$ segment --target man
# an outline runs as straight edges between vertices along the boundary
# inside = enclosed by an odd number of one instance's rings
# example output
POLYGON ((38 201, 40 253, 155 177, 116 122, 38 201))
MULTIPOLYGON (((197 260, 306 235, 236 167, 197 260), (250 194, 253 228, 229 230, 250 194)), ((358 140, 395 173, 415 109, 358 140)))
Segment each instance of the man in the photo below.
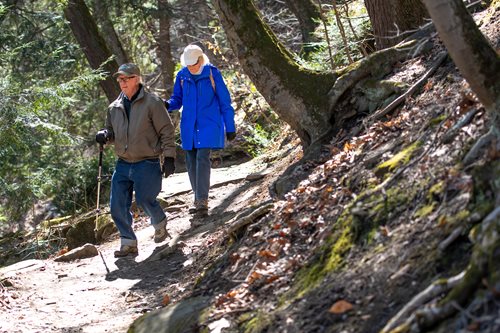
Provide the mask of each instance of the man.
POLYGON ((138 255, 137 239, 132 227, 133 218, 130 210, 134 190, 137 204, 146 212, 155 231, 153 240, 157 243, 164 241, 169 235, 166 229, 167 219, 157 200, 157 196, 161 190, 162 174, 167 177, 175 172, 174 160, 175 156, 174 127, 161 99, 156 95, 147 91, 142 83, 140 70, 136 64, 127 63, 120 66, 118 71, 112 76, 116 77, 122 91, 116 100, 109 105, 106 120, 106 127, 96 134, 96 141, 101 144, 114 143, 115 152, 118 158, 112 180, 110 203, 111 216, 120 233, 121 243, 120 250, 114 252, 115 257, 124 257, 130 254, 138 255), (160 164, 160 155, 164 155, 163 165, 160 164))
POLYGON ((234 110, 231 104, 231 98, 227 87, 218 68, 211 64, 203 51, 198 45, 190 44, 185 49, 180 58, 182 69, 177 73, 172 96, 164 103, 169 111, 182 108, 180 131, 182 146, 186 153, 186 164, 189 177, 194 196, 194 207, 189 211, 195 214, 196 219, 192 225, 196 226, 201 223, 201 219, 208 215, 208 202, 211 168, 210 156, 211 150, 224 148, 225 140, 233 140, 236 135, 236 130, 234 118, 234 110))

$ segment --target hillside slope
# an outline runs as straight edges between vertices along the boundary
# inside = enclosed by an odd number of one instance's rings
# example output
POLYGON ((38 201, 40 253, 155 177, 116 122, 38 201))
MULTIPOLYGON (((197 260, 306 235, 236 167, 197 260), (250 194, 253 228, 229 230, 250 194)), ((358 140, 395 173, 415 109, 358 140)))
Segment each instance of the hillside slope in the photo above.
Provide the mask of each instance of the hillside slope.
MULTIPOLYGON (((131 328, 132 332, 147 332, 156 326, 161 332, 214 331, 223 328, 222 332, 380 332, 400 310, 405 309, 396 323, 385 328, 390 330, 401 324, 421 307, 439 302, 452 288, 455 279, 469 264, 473 243, 469 234, 495 208, 500 174, 497 148, 492 146, 484 156, 472 166, 463 167, 461 161, 468 148, 487 130, 488 116, 449 58, 435 62, 445 50, 434 36, 434 48, 424 56, 401 63, 387 79, 412 85, 437 63, 436 71, 413 97, 407 97, 402 107, 384 116, 352 120, 350 130, 340 133, 323 150, 322 158, 296 168, 297 178, 305 173, 308 177, 283 200, 274 200, 271 210, 263 216, 243 218, 245 226, 237 229, 226 225, 216 229, 221 235, 209 249, 198 254, 198 262, 208 265, 187 297, 171 306, 148 314, 137 320, 131 328), (234 232, 222 236, 227 229, 234 232), (431 291, 420 294, 430 286, 431 291), (409 310, 404 307, 411 302, 409 310)), ((500 331, 500 310, 494 291, 482 283, 463 304, 452 303, 453 315, 447 320, 437 317, 428 321, 432 326, 415 330, 495 332, 500 331)), ((499 43, 498 11, 491 10, 478 16, 483 30, 498 49, 499 43)))

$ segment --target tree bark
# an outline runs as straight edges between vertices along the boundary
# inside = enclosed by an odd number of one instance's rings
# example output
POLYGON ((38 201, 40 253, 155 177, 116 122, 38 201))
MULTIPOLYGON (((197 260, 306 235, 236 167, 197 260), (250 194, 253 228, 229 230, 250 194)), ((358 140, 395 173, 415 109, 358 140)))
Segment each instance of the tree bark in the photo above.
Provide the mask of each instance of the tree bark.
POLYGON ((318 40, 314 35, 315 30, 318 26, 321 19, 320 13, 320 9, 315 0, 285 0, 285 4, 296 17, 298 20, 301 31, 302 39, 303 43, 302 52, 305 57, 307 57, 308 53, 315 50, 315 47, 311 44, 318 41, 318 40))
POLYGON ((118 65, 114 59, 109 60, 112 55, 103 39, 100 35, 96 24, 83 0, 69 0, 67 5, 64 10, 64 14, 77 41, 85 54, 90 65, 94 69, 102 68, 107 75, 105 79, 99 82, 110 102, 114 100, 121 91, 116 81, 110 75, 117 69, 118 65))
POLYGON ((496 143, 498 151, 500 139, 500 60, 496 52, 480 31, 461 0, 438 0, 432 1, 424 0, 439 35, 461 73, 486 109, 491 115, 492 122, 490 131, 480 138, 468 152, 462 161, 464 165, 468 165, 484 154, 484 148, 496 143))
POLYGON ((294 60, 292 55, 278 40, 271 30, 263 21, 251 0, 214 0, 213 3, 230 44, 245 72, 276 113, 297 133, 304 147, 308 147, 311 143, 325 134, 331 129, 330 116, 328 110, 327 95, 337 76, 333 73, 318 73, 307 70, 299 66, 294 60))
POLYGON ((424 22, 425 17, 428 17, 426 9, 421 0, 365 0, 365 6, 369 15, 375 37, 375 41, 376 49, 379 50, 393 46, 403 40, 405 36, 403 33, 417 28, 424 22))
POLYGON ((440 38, 446 47, 452 59, 479 99, 485 108, 495 113, 498 119, 499 110, 498 105, 500 93, 500 60, 496 52, 485 37, 480 31, 461 0, 423 0, 429 12, 440 38))
POLYGON ((338 8, 337 1, 333 0, 333 4, 337 26, 341 35, 345 49, 346 55, 349 61, 349 65, 353 63, 353 60, 350 54, 350 48, 342 21, 341 22, 340 14, 338 10, 339 6, 338 8))
POLYGON ((125 51, 119 38, 113 26, 113 24, 110 18, 109 13, 108 7, 106 2, 101 0, 93 0, 94 8, 94 14, 96 21, 100 21, 100 27, 107 44, 110 48, 111 51, 116 57, 118 64, 129 63, 130 59, 125 51))
POLYGON ((170 19, 170 15, 171 11, 169 5, 168 0, 158 0, 158 8, 159 12, 158 16, 159 20, 159 31, 157 41, 158 46, 157 53, 160 63, 161 74, 163 86, 166 90, 166 96, 164 97, 171 95, 173 88, 173 80, 175 67, 175 63, 173 60, 171 49, 170 26, 171 26, 170 19))

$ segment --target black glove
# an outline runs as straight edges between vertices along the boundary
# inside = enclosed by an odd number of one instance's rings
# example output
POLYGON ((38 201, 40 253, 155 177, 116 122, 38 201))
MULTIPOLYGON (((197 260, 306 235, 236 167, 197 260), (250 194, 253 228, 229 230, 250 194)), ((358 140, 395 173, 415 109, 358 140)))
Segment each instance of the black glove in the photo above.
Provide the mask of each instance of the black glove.
POLYGON ((162 100, 164 101, 164 104, 168 112, 169 106, 169 104, 167 100, 166 99, 162 100))
POLYGON ((101 129, 103 130, 98 131, 96 135, 96 142, 98 142, 100 144, 104 145, 109 141, 111 137, 111 133, 106 129, 101 129))
POLYGON ((165 178, 166 178, 174 173, 175 169, 175 159, 172 157, 165 157, 163 163, 162 169, 162 173, 163 173, 165 178))
POLYGON ((236 135, 236 133, 234 132, 226 132, 226 137, 228 141, 231 141, 235 139, 236 135))

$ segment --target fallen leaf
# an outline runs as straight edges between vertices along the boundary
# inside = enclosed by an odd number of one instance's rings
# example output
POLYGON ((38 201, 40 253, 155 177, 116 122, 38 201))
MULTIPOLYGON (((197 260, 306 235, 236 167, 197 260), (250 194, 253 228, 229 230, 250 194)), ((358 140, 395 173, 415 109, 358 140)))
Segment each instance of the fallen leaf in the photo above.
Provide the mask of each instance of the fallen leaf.
POLYGON ((352 150, 353 146, 348 142, 347 141, 344 145, 343 149, 345 153, 346 152, 352 150))
POLYGON ((216 297, 215 304, 216 307, 219 307, 224 304, 227 299, 225 296, 226 295, 220 295, 216 297))
POLYGON ((260 255, 262 257, 269 258, 267 259, 276 260, 278 258, 278 254, 272 251, 268 250, 260 250, 259 252, 258 250, 258 255, 260 255))
POLYGON ((278 277, 280 276, 275 275, 268 277, 266 280, 266 284, 268 284, 273 282, 278 279, 280 278, 278 277))
POLYGON ((165 294, 163 298, 162 303, 163 306, 167 306, 170 302, 170 296, 167 294, 165 294))
POLYGON ((232 253, 234 254, 231 254, 230 259, 232 265, 233 265, 241 258, 240 254, 236 253, 232 253))
POLYGON ((353 309, 353 305, 350 303, 344 300, 339 300, 330 307, 329 312, 335 314, 342 314, 353 309))
POLYGON ((467 326, 467 330, 469 331, 473 331, 474 332, 479 330, 480 328, 480 324, 477 322, 473 322, 467 326))
POLYGON ((430 81, 428 82, 424 85, 424 91, 428 91, 428 90, 432 89, 433 85, 434 86, 433 82, 430 81))
POLYGON ((387 237, 391 234, 389 228, 386 226, 380 226, 380 232, 383 236, 387 237))
POLYGON ((256 280, 262 277, 262 275, 254 271, 255 272, 252 272, 248 278, 247 283, 251 284, 256 280))

